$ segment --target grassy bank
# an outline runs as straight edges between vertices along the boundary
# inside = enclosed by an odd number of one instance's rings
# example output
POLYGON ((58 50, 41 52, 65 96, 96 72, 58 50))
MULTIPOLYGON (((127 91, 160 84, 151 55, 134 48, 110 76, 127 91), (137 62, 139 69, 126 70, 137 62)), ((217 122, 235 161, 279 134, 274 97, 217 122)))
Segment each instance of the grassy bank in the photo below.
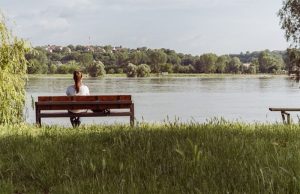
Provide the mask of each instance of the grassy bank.
POLYGON ((295 125, 290 126, 274 125, 231 123, 216 121, 211 123, 201 124, 173 124, 157 125, 141 124, 135 128, 120 125, 83 127, 78 129, 55 127, 36 128, 28 125, 16 126, 0 126, 0 193, 94 193, 300 193, 300 127, 295 125))

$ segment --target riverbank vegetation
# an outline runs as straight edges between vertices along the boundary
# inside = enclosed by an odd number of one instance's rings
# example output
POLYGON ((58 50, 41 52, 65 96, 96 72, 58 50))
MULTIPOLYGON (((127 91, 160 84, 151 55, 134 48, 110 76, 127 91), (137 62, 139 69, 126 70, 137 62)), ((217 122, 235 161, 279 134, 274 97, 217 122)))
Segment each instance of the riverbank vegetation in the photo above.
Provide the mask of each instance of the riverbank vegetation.
MULTIPOLYGON (((144 79, 151 78, 213 78, 261 78, 265 78, 284 77, 289 78, 289 76, 285 74, 195 74, 174 73, 168 74, 155 74, 151 73, 144 79)), ((73 74, 28 74, 28 78, 30 79, 35 78, 65 78, 69 79, 72 78, 73 74)), ((92 79, 114 78, 125 78, 128 76, 124 73, 120 74, 105 74, 104 76, 95 78, 92 79)), ((85 78, 93 78, 86 74, 84 74, 85 78)))
POLYGON ((172 73, 183 73, 187 74, 196 73, 220 73, 245 74, 268 73, 283 73, 289 69, 287 63, 289 55, 284 51, 271 51, 267 50, 258 52, 248 52, 239 54, 225 55, 219 56, 213 53, 207 53, 195 56, 188 54, 178 53, 170 49, 152 49, 144 47, 133 49, 120 47, 104 46, 85 46, 79 45, 75 46, 71 45, 65 46, 47 45, 49 46, 41 46, 37 47, 32 51, 26 54, 26 58, 30 63, 28 70, 28 74, 65 74, 73 72, 76 69, 81 69, 83 72, 88 73, 92 76, 103 76, 104 73, 113 74, 127 73, 128 77, 135 76, 148 76, 149 72, 158 74, 163 72, 172 73), (101 74, 94 74, 98 69, 101 74), (94 64, 102 64, 97 66, 94 64), (102 69, 105 68, 105 72, 102 69))
POLYGON ((300 193, 300 141, 300 125, 260 124, 234 123, 218 120, 201 124, 197 123, 168 123, 157 125, 139 123, 134 129, 126 125, 96 126, 85 126, 78 128, 64 128, 55 126, 38 128, 29 125, 7 126, 0 126, 0 147, 0 193, 7 193, 300 193))

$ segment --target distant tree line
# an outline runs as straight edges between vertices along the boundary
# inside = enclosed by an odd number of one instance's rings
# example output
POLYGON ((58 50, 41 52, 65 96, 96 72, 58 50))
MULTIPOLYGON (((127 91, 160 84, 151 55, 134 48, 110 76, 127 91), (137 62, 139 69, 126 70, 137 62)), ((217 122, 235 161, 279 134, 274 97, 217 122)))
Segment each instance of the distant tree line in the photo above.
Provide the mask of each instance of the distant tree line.
POLYGON ((245 74, 268 73, 282 73, 290 67, 285 66, 289 56, 286 51, 271 51, 267 50, 259 52, 249 52, 232 55, 224 55, 218 56, 212 53, 208 53, 194 56, 189 54, 177 53, 173 50, 167 49, 151 49, 144 47, 135 49, 107 46, 83 46, 79 45, 75 46, 71 45, 65 47, 49 46, 36 47, 31 51, 26 54, 26 59, 30 62, 27 70, 29 74, 67 74, 79 69, 93 77, 103 76, 106 73, 112 74, 119 73, 127 73, 128 77, 133 77, 137 76, 142 77, 150 75, 150 73, 160 73, 164 72, 173 73, 224 73, 245 74))

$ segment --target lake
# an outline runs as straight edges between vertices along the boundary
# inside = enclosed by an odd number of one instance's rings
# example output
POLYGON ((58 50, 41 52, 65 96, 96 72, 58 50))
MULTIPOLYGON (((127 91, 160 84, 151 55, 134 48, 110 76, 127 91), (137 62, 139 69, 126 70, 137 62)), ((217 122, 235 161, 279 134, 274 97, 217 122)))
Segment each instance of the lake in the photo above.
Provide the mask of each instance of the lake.
MULTIPOLYGON (((300 107, 300 93, 299 84, 285 76, 223 76, 219 78, 215 76, 211 78, 193 77, 171 78, 166 77, 148 78, 85 78, 83 82, 89 87, 91 95, 122 94, 129 94, 133 96, 133 100, 135 104, 135 112, 137 121, 160 122, 178 119, 183 122, 193 121, 204 122, 215 117, 220 118, 222 117, 228 120, 235 120, 247 122, 270 122, 281 121, 281 115, 277 112, 270 112, 267 107, 300 107)), ((72 76, 69 78, 30 78, 26 87, 26 108, 25 113, 27 122, 31 123, 35 123, 35 115, 32 105, 32 100, 36 100, 37 96, 48 95, 65 95, 65 91, 68 86, 73 84, 72 76)), ((118 118, 114 117, 102 118, 83 118, 83 123, 95 124, 108 123, 129 123, 129 118, 118 118)), ((42 119, 42 123, 53 124, 60 124, 70 126, 68 118, 55 118, 53 119, 42 119)), ((297 113, 293 113, 292 117, 294 121, 298 122, 297 113)))

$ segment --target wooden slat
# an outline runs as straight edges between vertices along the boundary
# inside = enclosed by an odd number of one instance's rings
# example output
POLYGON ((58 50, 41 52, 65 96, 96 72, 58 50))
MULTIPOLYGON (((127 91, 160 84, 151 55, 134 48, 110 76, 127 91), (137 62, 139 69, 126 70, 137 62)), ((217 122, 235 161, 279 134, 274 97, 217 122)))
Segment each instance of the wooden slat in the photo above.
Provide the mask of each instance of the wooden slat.
POLYGON ((66 113, 60 112, 62 113, 42 113, 41 112, 40 117, 48 118, 63 117, 79 116, 80 117, 88 117, 109 116, 129 116, 132 114, 129 112, 111 112, 106 114, 104 113, 72 113, 64 112, 66 113))
POLYGON ((37 102, 37 105, 97 105, 108 104, 106 105, 113 104, 131 104, 132 102, 127 100, 124 100, 120 101, 69 101, 71 102, 63 101, 47 101, 37 102))
POLYGON ((125 109, 125 108, 129 109, 132 103, 131 101, 127 101, 123 100, 124 101, 78 101, 74 102, 74 101, 69 102, 63 101, 57 101, 53 102, 53 101, 48 102, 48 101, 37 102, 36 105, 38 109, 43 110, 67 110, 86 109, 125 109))
POLYGON ((270 111, 300 111, 300 108, 269 108, 270 111))
POLYGON ((47 110, 72 110, 89 109, 101 109, 99 110, 108 109, 130 109, 130 105, 112 105, 97 105, 99 106, 91 105, 83 105, 79 106, 73 105, 55 106, 51 105, 52 106, 39 106, 38 109, 42 110, 40 111, 47 110))
POLYGON ((126 100, 131 100, 131 95, 103 95, 97 96, 94 95, 90 96, 40 96, 38 97, 38 101, 109 101, 126 100))

